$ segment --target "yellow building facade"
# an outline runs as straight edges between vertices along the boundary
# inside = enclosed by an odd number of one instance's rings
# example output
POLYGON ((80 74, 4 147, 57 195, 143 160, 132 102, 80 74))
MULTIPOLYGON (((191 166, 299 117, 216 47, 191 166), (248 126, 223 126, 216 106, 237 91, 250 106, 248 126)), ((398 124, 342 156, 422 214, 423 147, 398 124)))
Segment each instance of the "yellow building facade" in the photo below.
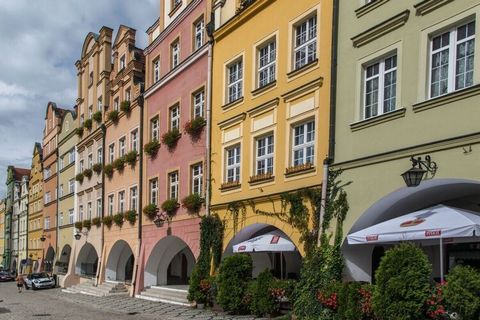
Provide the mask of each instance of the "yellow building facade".
POLYGON ((28 256, 31 260, 33 270, 37 270, 38 266, 38 260, 42 258, 42 253, 43 247, 40 239, 43 233, 43 177, 42 154, 42 148, 40 143, 35 143, 33 153, 31 169, 30 173, 29 194, 28 232, 28 256))
POLYGON ((4 199, 1 199, 0 202, 0 258, 1 266, 3 266, 3 260, 5 232, 5 218, 6 204, 4 199))
POLYGON ((268 254, 253 254, 254 276, 267 267, 277 272, 281 260, 283 276, 298 276, 303 250, 299 231, 276 215, 282 211, 281 194, 305 188, 321 188, 323 173, 323 161, 328 156, 329 144, 332 7, 331 1, 308 0, 300 1, 261 0, 254 1, 226 1, 214 2, 215 23, 212 82, 211 175, 211 212, 226 221, 224 243, 225 255, 231 254, 233 245, 263 234, 273 234, 289 239, 296 245, 298 251, 284 257, 268 254))

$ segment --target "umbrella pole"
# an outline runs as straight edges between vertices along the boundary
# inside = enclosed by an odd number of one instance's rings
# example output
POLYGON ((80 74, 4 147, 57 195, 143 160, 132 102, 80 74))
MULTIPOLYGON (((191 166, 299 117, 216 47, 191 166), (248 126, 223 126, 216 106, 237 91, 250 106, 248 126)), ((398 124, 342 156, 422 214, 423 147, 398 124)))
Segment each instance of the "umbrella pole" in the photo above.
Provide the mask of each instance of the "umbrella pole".
POLYGON ((281 273, 281 278, 283 281, 283 253, 281 250, 280 255, 280 261, 281 269, 280 267, 281 271, 280 269, 281 273))
POLYGON ((441 236, 440 239, 440 279, 442 284, 444 281, 444 274, 443 253, 443 240, 441 236))

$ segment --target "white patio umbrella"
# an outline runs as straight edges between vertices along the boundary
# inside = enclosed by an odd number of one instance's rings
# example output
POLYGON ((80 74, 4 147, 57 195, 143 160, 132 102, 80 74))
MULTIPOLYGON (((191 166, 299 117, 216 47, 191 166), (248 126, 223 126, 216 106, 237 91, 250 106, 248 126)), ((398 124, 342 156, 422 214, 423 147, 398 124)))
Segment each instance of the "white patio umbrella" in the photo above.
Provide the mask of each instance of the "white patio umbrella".
POLYGON ((389 220, 380 223, 351 234, 347 236, 348 243, 353 245, 358 244, 391 243, 403 241, 411 241, 439 239, 440 245, 440 265, 441 279, 443 282, 443 239, 448 238, 462 238, 480 236, 480 216, 471 211, 450 207, 443 205, 438 205, 429 208, 414 212, 389 220))
POLYGON ((237 253, 272 252, 280 252, 280 259, 281 275, 283 278, 283 252, 289 252, 296 251, 296 247, 291 241, 284 238, 278 235, 272 234, 264 234, 251 239, 245 241, 233 246, 233 252, 237 253))

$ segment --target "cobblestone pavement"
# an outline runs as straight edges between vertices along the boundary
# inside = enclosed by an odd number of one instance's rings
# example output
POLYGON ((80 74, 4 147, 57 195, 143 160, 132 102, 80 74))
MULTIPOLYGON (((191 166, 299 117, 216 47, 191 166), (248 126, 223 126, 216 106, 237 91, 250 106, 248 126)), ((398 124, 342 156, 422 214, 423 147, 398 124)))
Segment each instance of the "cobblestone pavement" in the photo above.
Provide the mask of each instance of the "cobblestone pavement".
POLYGON ((18 294, 14 283, 0 283, 0 300, 4 299, 0 304, 0 320, 50 319, 89 320, 124 320, 173 319, 177 320, 190 319, 254 319, 250 317, 236 317, 217 313, 207 310, 201 310, 132 298, 127 296, 96 297, 79 294, 64 293, 59 289, 52 289, 35 291, 29 290, 18 294))

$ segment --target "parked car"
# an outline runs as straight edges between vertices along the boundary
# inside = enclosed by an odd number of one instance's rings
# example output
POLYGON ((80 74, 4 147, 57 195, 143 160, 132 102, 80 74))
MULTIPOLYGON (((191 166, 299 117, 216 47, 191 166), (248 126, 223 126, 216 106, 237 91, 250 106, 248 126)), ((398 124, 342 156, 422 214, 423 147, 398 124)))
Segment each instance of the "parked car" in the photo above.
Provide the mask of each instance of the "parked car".
POLYGON ((9 273, 4 271, 0 271, 0 282, 13 281, 15 280, 14 276, 9 273))
POLYGON ((34 290, 44 288, 54 288, 55 286, 55 280, 46 273, 44 272, 40 272, 42 273, 31 273, 24 279, 25 281, 25 285, 26 289, 30 289, 30 288, 34 290))

